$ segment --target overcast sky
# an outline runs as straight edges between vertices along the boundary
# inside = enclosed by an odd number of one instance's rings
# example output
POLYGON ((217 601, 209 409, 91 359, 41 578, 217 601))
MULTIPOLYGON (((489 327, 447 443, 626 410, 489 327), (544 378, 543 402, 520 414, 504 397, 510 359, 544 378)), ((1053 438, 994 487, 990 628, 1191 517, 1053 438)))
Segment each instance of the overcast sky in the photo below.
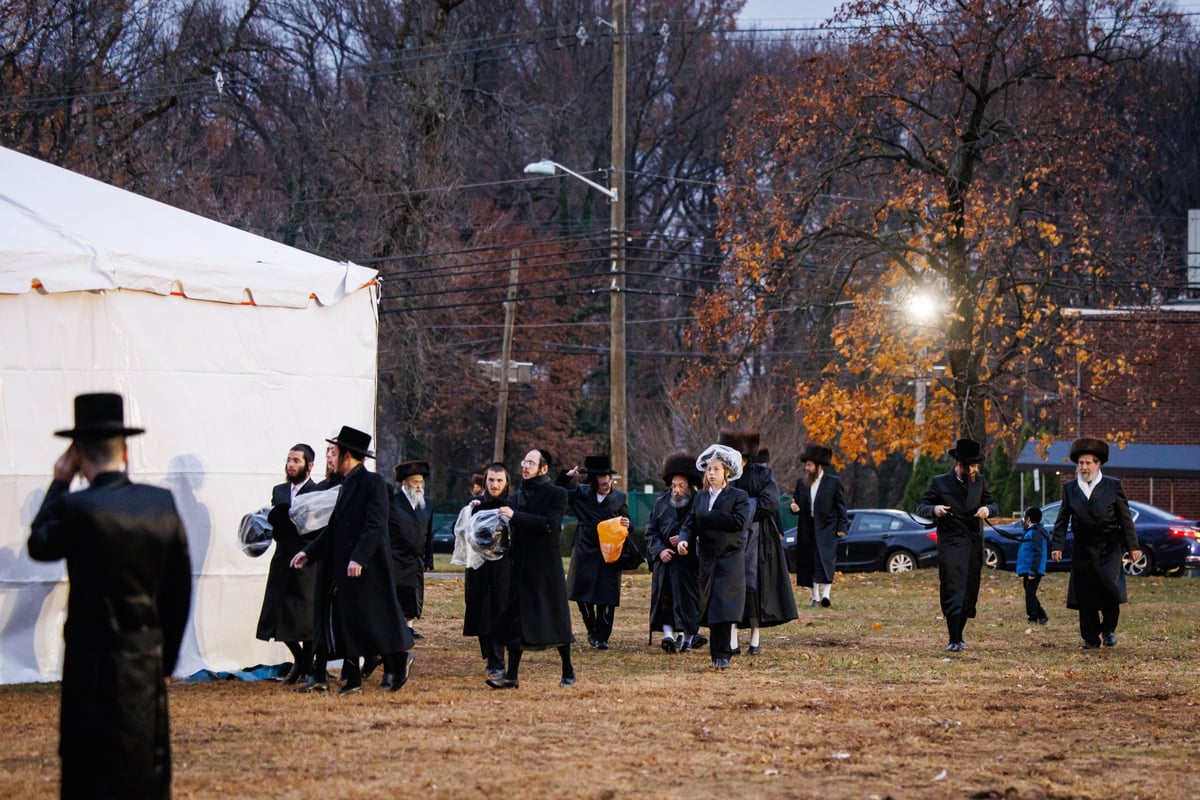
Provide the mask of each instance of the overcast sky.
POLYGON ((748 0, 739 18, 739 27, 794 27, 818 23, 829 17, 842 0, 748 0))

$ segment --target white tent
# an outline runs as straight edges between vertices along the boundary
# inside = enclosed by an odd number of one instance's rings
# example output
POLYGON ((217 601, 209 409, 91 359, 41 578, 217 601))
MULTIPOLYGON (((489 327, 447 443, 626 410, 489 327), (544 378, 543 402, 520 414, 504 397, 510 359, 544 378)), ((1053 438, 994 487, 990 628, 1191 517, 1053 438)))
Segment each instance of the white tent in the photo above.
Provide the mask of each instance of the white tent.
POLYGON ((51 467, 67 443, 51 433, 73 425, 73 395, 89 391, 118 391, 126 397, 126 419, 148 433, 130 440, 130 472, 134 479, 171 488, 189 535, 194 577, 193 609, 177 675, 202 669, 227 670, 287 660, 285 647, 256 641, 255 630, 269 556, 251 559, 237 547, 236 532, 240 517, 269 503, 271 487, 282 480, 286 452, 295 442, 308 442, 317 452, 316 475, 323 474, 324 439, 344 424, 374 431, 378 283, 374 270, 309 254, 0 148, 0 683, 54 680, 61 675, 62 628, 67 590, 64 565, 32 562, 25 548, 30 523, 49 484, 51 467))

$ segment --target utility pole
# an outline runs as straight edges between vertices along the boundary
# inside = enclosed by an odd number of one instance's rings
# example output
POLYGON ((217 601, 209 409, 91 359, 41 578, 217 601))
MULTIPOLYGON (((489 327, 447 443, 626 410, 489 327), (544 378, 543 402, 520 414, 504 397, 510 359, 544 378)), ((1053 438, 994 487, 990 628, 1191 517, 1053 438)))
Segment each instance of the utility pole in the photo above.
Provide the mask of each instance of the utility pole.
POLYGON ((501 359, 499 374, 500 384, 497 406, 495 433, 493 453, 493 462, 504 463, 509 386, 511 381, 511 358, 513 327, 515 311, 515 302, 518 282, 520 250, 513 248, 511 256, 510 278, 506 300, 504 304, 505 312, 501 359))
POLYGON ((626 490, 629 481, 627 448, 625 262, 626 241, 625 222, 626 80, 627 69, 625 33, 626 27, 626 0, 613 0, 613 79, 610 187, 615 195, 611 203, 610 241, 611 271, 610 441, 612 467, 626 481, 626 490))

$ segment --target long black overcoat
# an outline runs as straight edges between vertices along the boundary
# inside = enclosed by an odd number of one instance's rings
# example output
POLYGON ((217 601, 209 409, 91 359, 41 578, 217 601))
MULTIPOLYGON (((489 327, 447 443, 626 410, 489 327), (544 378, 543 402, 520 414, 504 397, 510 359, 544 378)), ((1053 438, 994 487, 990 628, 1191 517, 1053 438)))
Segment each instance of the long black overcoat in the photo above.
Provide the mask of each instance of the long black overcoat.
MULTIPOLYGON (((291 560, 316 534, 300 536, 289 516, 292 496, 289 482, 274 486, 272 493, 272 508, 268 515, 275 547, 269 567, 256 635, 259 640, 292 642, 312 640, 316 619, 315 608, 316 566, 308 565, 299 571, 290 567, 291 560)), ((298 495, 320 490, 319 485, 309 479, 296 491, 298 495)))
MULTIPOLYGON (((592 485, 580 485, 567 488, 568 505, 578 522, 568 571, 567 584, 570 601, 619 607, 622 571, 617 563, 605 563, 600 547, 597 527, 600 522, 616 517, 629 517, 626 493, 614 488, 602 499, 598 501, 592 485)), ((564 476, 559 476, 560 486, 564 481, 564 476)))
POLYGON ((70 588, 64 633, 65 649, 62 684, 60 753, 62 760, 62 798, 169 798, 171 765, 166 679, 174 670, 189 611, 192 577, 185 531, 169 490, 132 483, 123 472, 99 474, 86 489, 69 494, 67 482, 53 481, 32 524, 27 550, 32 558, 42 561, 66 560, 70 588))
MULTIPOLYGON (((511 586, 512 558, 510 553, 506 553, 498 559, 484 562, 477 568, 468 568, 465 573, 464 584, 465 605, 463 631, 464 636, 483 636, 504 638, 503 633, 511 586)), ((472 515, 482 511, 496 509, 510 504, 510 499, 507 494, 503 498, 482 500, 472 511, 472 515)))
POLYGON ((680 536, 681 542, 688 542, 690 551, 694 548, 700 560, 701 624, 738 623, 742 618, 746 600, 744 553, 745 530, 751 514, 749 496, 742 490, 727 485, 713 501, 710 491, 702 490, 695 497, 691 513, 685 520, 680 536))
POLYGON ((759 628, 776 626, 796 619, 798 614, 787 567, 778 514, 780 495, 778 485, 772 470, 764 464, 748 464, 742 478, 734 482, 734 486, 746 492, 752 502, 753 518, 746 537, 746 582, 757 605, 756 609, 746 608, 739 624, 743 627, 750 627, 752 611, 757 619, 759 628))
POLYGON ((814 505, 809 488, 802 479, 797 481, 793 497, 799 509, 797 513, 797 586, 812 586, 813 582, 825 584, 832 583, 836 569, 838 531, 848 532, 849 524, 843 488, 837 476, 823 473, 818 485, 814 505))
POLYGON ((959 479, 953 470, 933 477, 929 487, 917 504, 915 514, 934 520, 936 527, 941 609, 944 616, 961 615, 963 619, 975 618, 983 560, 982 520, 974 516, 981 507, 987 506, 992 517, 998 513, 998 507, 987 488, 986 479, 981 475, 969 486, 959 479), (936 505, 949 505, 950 512, 938 518, 933 510, 936 505))
POLYGON ((543 649, 574 642, 559 539, 567 503, 567 490, 553 484, 546 474, 526 481, 515 493, 511 507, 514 512, 510 525, 513 541, 510 555, 512 566, 507 632, 506 640, 518 642, 526 649, 543 649))
POLYGON ((346 655, 388 654, 411 650, 413 640, 395 594, 387 543, 388 499, 386 484, 383 478, 359 465, 345 477, 328 525, 304 551, 310 560, 322 562, 317 591, 319 626, 318 636, 324 639, 332 654, 346 655), (362 565, 362 574, 355 579, 346 575, 350 560, 362 565))
POLYGON ((419 618, 423 611, 425 554, 426 540, 432 529, 432 507, 427 501, 421 509, 414 509, 404 492, 399 488, 389 487, 390 504, 388 522, 389 544, 395 590, 403 612, 408 620, 419 618))
POLYGON ((1094 609, 1127 602, 1126 582, 1122 562, 1125 551, 1140 549, 1128 502, 1119 479, 1103 476, 1093 489, 1089 500, 1076 480, 1064 485, 1060 511, 1054 527, 1050 552, 1063 550, 1068 525, 1074 534, 1074 544, 1066 606, 1072 609, 1094 609))
POLYGON ((697 633, 700 617, 699 558, 693 548, 686 556, 680 556, 675 546, 670 543, 670 538, 680 534, 684 521, 691 512, 691 502, 680 509, 671 504, 671 491, 659 495, 648 519, 645 530, 645 538, 652 575, 649 622, 650 630, 661 630, 665 624, 688 633, 697 633), (668 549, 675 554, 668 563, 661 562, 661 552, 668 549))

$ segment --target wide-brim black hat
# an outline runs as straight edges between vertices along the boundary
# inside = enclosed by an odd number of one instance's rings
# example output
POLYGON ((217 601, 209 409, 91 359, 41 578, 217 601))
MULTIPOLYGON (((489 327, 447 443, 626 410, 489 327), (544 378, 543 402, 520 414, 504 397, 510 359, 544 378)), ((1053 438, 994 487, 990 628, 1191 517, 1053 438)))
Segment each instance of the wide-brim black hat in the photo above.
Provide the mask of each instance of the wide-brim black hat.
POLYGON ((1095 456, 1102 465, 1107 462, 1109 455, 1109 445, 1105 441, 1093 438, 1082 437, 1075 440, 1070 447, 1070 461, 1077 463, 1080 457, 1086 453, 1095 456))
POLYGON ((585 457, 581 472, 590 476, 595 475, 616 475, 617 471, 612 468, 611 463, 611 459, 609 455, 593 455, 585 457))
POLYGON ((810 461, 823 466, 829 466, 832 461, 832 450, 828 447, 813 443, 807 443, 800 456, 800 462, 810 461))
POLYGON ((692 454, 680 451, 668 455, 664 460, 662 471, 663 482, 669 485, 673 477, 677 475, 683 477, 691 486, 700 486, 703 476, 695 467, 696 458, 692 454))
POLYGON ((123 396, 115 393, 89 393, 76 396, 74 400, 75 427, 67 430, 55 431, 55 436, 76 439, 104 439, 121 436, 131 436, 145 433, 143 428, 130 427, 124 424, 123 396))
POLYGON ((954 448, 949 451, 948 455, 955 461, 970 464, 977 463, 981 463, 985 460, 981 446, 978 442, 968 439, 958 439, 954 448))
POLYGON ((430 465, 428 461, 413 460, 404 462, 395 466, 394 471, 394 476, 397 481, 401 481, 408 477, 415 475, 420 475, 427 478, 430 474, 430 465))
POLYGON ((348 426, 343 425, 337 436, 326 440, 327 442, 338 446, 361 458, 374 458, 374 454, 369 448, 372 439, 371 435, 348 426))

